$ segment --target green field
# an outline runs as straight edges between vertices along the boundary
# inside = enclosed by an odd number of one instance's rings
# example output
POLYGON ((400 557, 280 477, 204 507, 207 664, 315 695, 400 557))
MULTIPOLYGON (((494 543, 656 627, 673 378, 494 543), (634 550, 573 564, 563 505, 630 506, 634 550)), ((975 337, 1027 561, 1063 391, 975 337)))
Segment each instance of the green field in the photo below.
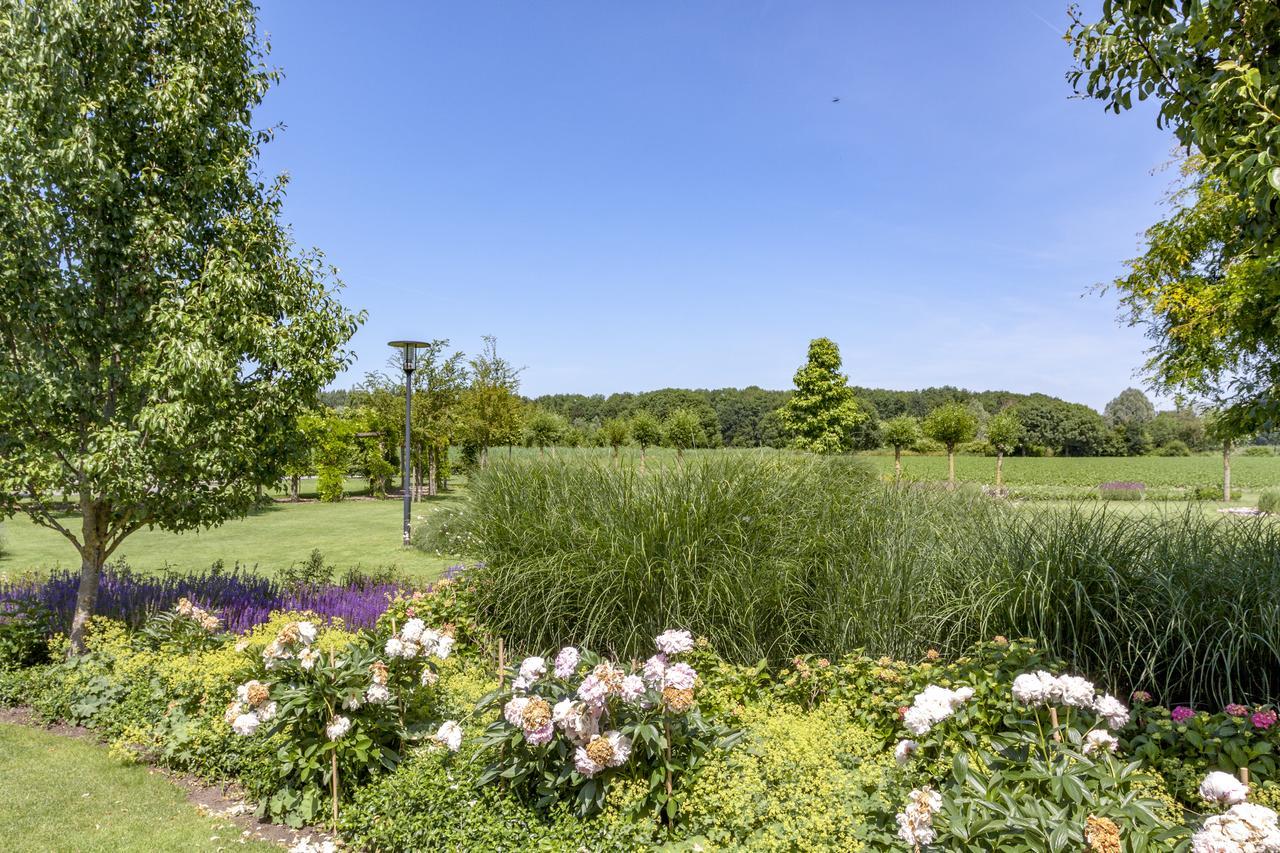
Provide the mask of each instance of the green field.
MULTIPOLYGON (((1107 481, 1139 481, 1152 488, 1177 488, 1202 485, 1220 485, 1222 481, 1222 460, 1220 454, 1183 457, 1058 457, 1052 458, 1006 457, 1003 465, 1005 484, 1012 486, 1063 486, 1093 488, 1107 481)), ((1237 455, 1231 458, 1232 485, 1252 492, 1280 485, 1280 457, 1256 457, 1237 455)), ((945 456, 904 455, 902 462, 905 476, 924 480, 946 480, 947 460, 945 456)), ((996 461, 993 457, 957 456, 956 461, 957 478, 964 482, 993 483, 996 461)), ((893 456, 881 454, 863 456, 885 474, 893 473, 893 456)))
MULTIPOLYGON (((175 534, 157 530, 141 530, 128 537, 111 559, 122 559, 135 569, 155 572, 169 566, 181 570, 199 570, 220 559, 229 567, 237 563, 270 573, 303 560, 316 548, 340 570, 358 566, 368 569, 392 566, 418 579, 432 579, 456 561, 401 546, 402 503, 398 500, 351 499, 340 503, 276 503, 243 519, 232 521, 211 530, 175 534)), ((58 532, 35 525, 21 515, 0 524, 5 549, 0 557, 0 575, 14 576, 32 571, 45 572, 51 569, 77 567, 80 559, 71 545, 58 532)), ((439 506, 459 498, 454 494, 414 505, 415 522, 439 506)))
POLYGON ((236 825, 201 815, 178 786, 143 766, 125 766, 108 755, 106 748, 86 740, 53 734, 24 726, 0 723, 0 827, 4 827, 4 850, 23 853, 166 850, 205 851, 232 850, 267 851, 280 849, 266 842, 243 840, 236 825))

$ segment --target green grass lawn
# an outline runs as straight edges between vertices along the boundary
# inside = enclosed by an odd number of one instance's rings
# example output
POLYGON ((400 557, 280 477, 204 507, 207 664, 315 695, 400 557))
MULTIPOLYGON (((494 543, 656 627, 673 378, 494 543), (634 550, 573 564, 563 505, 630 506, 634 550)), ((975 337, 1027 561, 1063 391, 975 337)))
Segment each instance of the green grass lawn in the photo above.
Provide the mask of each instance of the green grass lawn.
MULTIPOLYGON (((177 534, 156 530, 140 530, 127 538, 111 559, 123 559, 135 570, 158 571, 167 565, 182 570, 199 570, 220 559, 229 567, 238 562, 268 573, 304 560, 313 549, 320 549, 327 561, 341 570, 359 565, 367 569, 392 565, 415 578, 432 579, 458 560, 443 558, 401 545, 402 505, 398 499, 382 500, 349 500, 339 503, 276 503, 247 517, 204 531, 177 534)), ((79 559, 73 547, 58 532, 35 525, 22 515, 0 524, 5 549, 0 558, 0 574, 16 575, 79 566, 79 559)), ((447 496, 413 505, 415 520, 460 495, 456 491, 447 496)), ((78 525, 78 518, 67 518, 72 525, 78 525)))
POLYGON ((230 823, 201 815, 178 786, 142 766, 125 766, 109 757, 105 748, 91 742, 12 724, 0 725, 0 848, 11 853, 118 851, 199 851, 240 850, 263 852, 281 849, 264 842, 248 841, 241 845, 240 830, 230 823))

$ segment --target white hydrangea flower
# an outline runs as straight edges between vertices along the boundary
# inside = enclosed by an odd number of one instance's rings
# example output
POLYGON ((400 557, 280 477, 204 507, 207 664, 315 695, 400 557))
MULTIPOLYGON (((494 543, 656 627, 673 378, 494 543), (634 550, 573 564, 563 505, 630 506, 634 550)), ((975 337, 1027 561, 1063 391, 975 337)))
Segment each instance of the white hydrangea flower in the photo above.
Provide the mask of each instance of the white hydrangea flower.
POLYGON ((460 747, 463 735, 463 731, 458 722, 450 720, 442 723, 435 735, 433 736, 433 740, 444 746, 451 752, 457 752, 460 747))
POLYGON ((352 724, 350 719, 345 716, 338 715, 334 717, 330 723, 326 728, 326 735, 330 741, 336 741, 341 739, 350 731, 352 724))
POLYGON ((916 741, 908 739, 904 739, 899 741, 895 748, 894 753, 896 762, 900 765, 905 765, 917 750, 919 745, 916 741))
POLYGON ((1118 740, 1105 729, 1095 729, 1088 732, 1084 738, 1082 751, 1086 754, 1090 754, 1094 752, 1114 752, 1118 746, 1118 740))
POLYGON ((1206 776, 1199 787, 1200 796, 1208 801, 1225 804, 1233 805, 1245 802, 1248 794, 1248 787, 1233 775, 1220 771, 1213 771, 1206 776))

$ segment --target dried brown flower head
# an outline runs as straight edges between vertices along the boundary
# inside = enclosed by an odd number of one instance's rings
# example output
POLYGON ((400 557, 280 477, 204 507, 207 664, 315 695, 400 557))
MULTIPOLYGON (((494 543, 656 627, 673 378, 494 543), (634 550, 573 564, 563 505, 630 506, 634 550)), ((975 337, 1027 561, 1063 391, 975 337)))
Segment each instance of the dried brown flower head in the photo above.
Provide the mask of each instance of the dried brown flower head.
POLYGON ((1111 820, 1105 817, 1089 816, 1086 821, 1085 838, 1090 850, 1096 853, 1121 853, 1122 847, 1119 827, 1111 820))

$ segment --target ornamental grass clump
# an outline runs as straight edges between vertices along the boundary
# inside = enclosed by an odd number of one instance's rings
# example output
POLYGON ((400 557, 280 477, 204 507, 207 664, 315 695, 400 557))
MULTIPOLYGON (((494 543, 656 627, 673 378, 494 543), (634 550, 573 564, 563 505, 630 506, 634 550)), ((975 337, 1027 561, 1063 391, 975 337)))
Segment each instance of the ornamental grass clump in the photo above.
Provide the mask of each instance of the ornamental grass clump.
POLYGON ((477 711, 500 706, 501 716, 481 737, 479 756, 488 763, 478 784, 504 782, 539 809, 570 800, 582 816, 601 811, 610 785, 623 777, 642 781, 648 791, 637 807, 671 823, 679 816, 678 794, 685 777, 712 748, 731 746, 737 734, 704 719, 697 706, 698 674, 682 657, 694 648, 690 632, 667 630, 655 639, 656 652, 641 664, 623 665, 572 646, 561 648, 549 666, 545 656, 528 656, 507 673, 510 685, 484 697, 477 711))

